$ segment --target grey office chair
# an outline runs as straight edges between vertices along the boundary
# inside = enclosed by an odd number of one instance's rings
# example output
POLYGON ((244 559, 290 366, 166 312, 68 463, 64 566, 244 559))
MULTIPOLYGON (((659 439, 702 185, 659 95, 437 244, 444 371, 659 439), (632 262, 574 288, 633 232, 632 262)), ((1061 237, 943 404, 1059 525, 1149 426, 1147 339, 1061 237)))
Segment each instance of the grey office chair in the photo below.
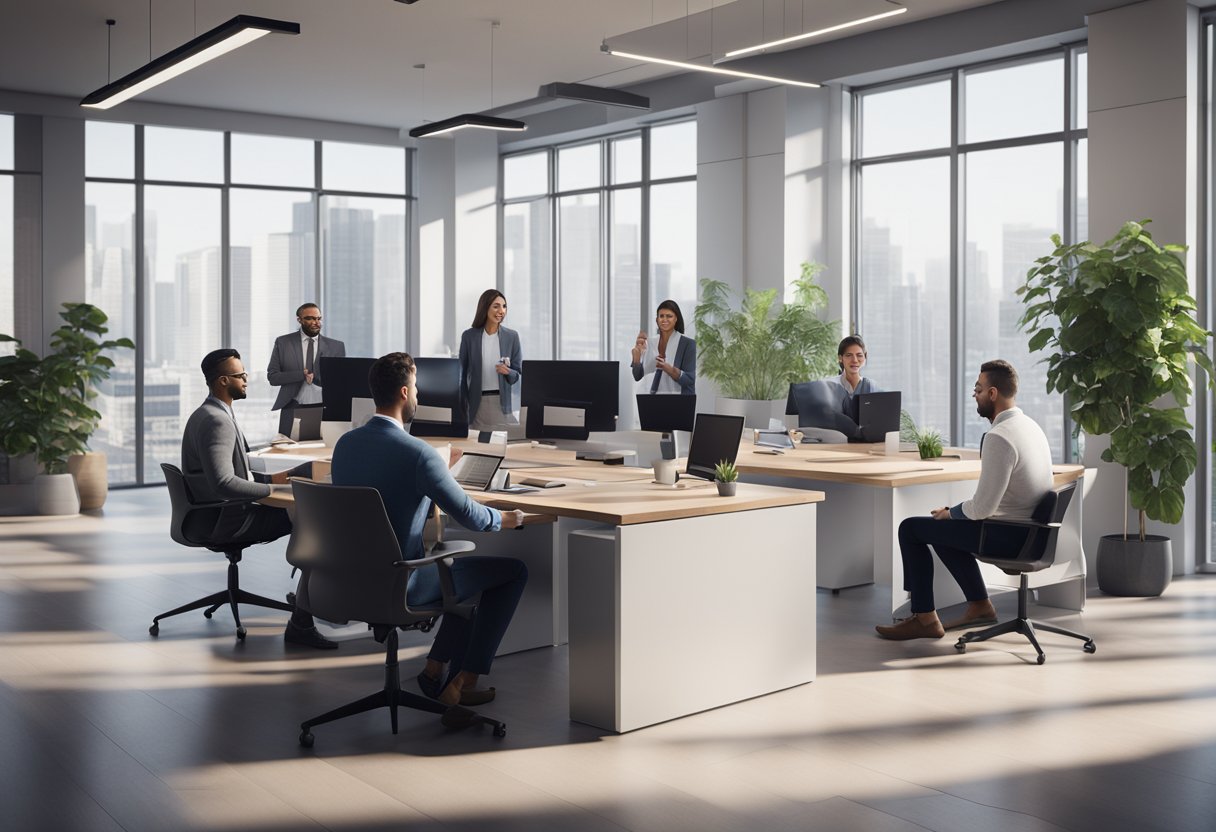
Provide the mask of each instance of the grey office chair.
MULTIPOLYGON (((339 486, 292 480, 297 513, 287 553, 287 561, 303 570, 296 598, 299 607, 327 621, 343 624, 353 620, 368 622, 376 642, 385 644, 385 682, 381 690, 301 723, 300 745, 311 748, 314 742, 312 727, 382 707, 389 707, 392 732, 398 733, 397 708, 402 707, 446 715, 454 709, 401 688, 398 659, 398 629, 429 631, 438 617, 445 614, 468 618, 475 612, 475 605, 457 603, 450 566, 452 554, 474 548, 472 542, 438 540, 422 559, 400 560, 400 546, 388 518, 379 492, 375 488, 339 486), (443 600, 434 608, 416 609, 409 606, 406 593, 410 572, 434 564, 438 567, 443 600)), ((505 724, 458 707, 461 724, 482 723, 492 726, 495 736, 505 736, 505 724)))
POLYGON ((964 633, 955 644, 956 650, 965 652, 967 643, 983 641, 1008 633, 1022 633, 1036 650, 1038 664, 1044 664, 1046 657, 1036 637, 1037 629, 1082 640, 1084 652, 1093 654, 1097 646, 1089 636, 1049 624, 1029 619, 1027 611, 1029 593, 1027 575, 1053 565, 1060 526, 1077 486, 1074 482, 1049 492, 1042 500, 1029 520, 990 519, 982 521, 979 551, 974 555, 978 560, 995 565, 1010 575, 1020 575, 1017 617, 982 630, 964 633), (1023 533, 1025 538, 1017 555, 1008 555, 1008 542, 1020 538, 1023 533))
POLYGON ((229 562, 227 588, 156 616, 149 628, 150 635, 159 636, 159 620, 206 606, 204 616, 209 619, 221 605, 229 604, 237 629, 237 638, 244 640, 247 632, 240 619, 238 603, 291 612, 293 608, 290 604, 260 596, 240 588, 238 564, 245 549, 252 545, 271 541, 245 541, 238 543, 212 539, 190 530, 214 527, 224 510, 241 505, 241 501, 200 502, 193 499, 181 470, 171 464, 161 464, 171 502, 171 538, 182 546, 206 548, 225 555, 229 562))

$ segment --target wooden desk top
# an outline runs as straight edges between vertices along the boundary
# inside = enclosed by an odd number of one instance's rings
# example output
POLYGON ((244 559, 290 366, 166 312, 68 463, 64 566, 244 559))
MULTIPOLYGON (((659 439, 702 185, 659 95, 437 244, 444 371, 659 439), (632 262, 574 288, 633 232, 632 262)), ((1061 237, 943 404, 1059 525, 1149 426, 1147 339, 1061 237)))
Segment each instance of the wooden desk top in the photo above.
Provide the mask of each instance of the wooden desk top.
MULTIPOLYGON (((780 455, 760 453, 749 439, 741 443, 736 465, 741 473, 856 484, 885 488, 958 481, 978 480, 980 472, 979 454, 976 450, 948 448, 945 453, 960 455, 961 459, 946 457, 922 461, 916 452, 902 453, 897 456, 871 455, 870 450, 881 449, 882 445, 853 444, 829 446, 801 445, 780 455)), ((1056 485, 1074 481, 1083 475, 1084 467, 1079 465, 1054 465, 1056 485)))
POLYGON ((605 465, 598 462, 586 463, 580 462, 571 465, 515 469, 511 469, 511 483, 521 485, 523 480, 533 478, 548 481, 562 481, 566 480, 591 481, 606 483, 635 482, 647 482, 654 479, 653 468, 642 468, 617 465, 605 465))

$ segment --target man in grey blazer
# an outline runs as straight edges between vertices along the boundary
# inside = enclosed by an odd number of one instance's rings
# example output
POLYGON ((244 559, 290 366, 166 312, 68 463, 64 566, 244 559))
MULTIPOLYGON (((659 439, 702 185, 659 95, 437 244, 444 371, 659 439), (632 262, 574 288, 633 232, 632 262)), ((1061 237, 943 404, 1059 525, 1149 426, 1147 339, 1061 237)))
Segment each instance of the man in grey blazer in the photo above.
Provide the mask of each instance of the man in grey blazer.
MULTIPOLYGON (((185 528, 186 536, 200 541, 261 543, 271 541, 290 533, 292 525, 285 509, 264 506, 254 501, 271 495, 270 484, 253 481, 247 456, 248 446, 235 418, 232 402, 246 398, 247 376, 238 352, 233 349, 219 349, 208 354, 200 364, 211 394, 189 417, 183 434, 181 466, 187 486, 193 498, 200 502, 231 501, 217 516, 197 514, 194 526, 185 528)), ((319 633, 310 614, 295 609, 285 631, 285 641, 323 649, 335 649, 337 644, 319 633)), ((287 483, 288 471, 269 476, 270 483, 287 483)))
POLYGON ((286 409, 280 420, 280 432, 286 434, 290 432, 291 407, 303 404, 318 404, 322 401, 320 363, 320 357, 345 357, 344 342, 321 335, 322 317, 319 307, 313 303, 306 303, 297 308, 297 319, 300 324, 300 330, 278 337, 275 341, 267 371, 267 377, 270 385, 280 387, 272 410, 277 411, 286 409))

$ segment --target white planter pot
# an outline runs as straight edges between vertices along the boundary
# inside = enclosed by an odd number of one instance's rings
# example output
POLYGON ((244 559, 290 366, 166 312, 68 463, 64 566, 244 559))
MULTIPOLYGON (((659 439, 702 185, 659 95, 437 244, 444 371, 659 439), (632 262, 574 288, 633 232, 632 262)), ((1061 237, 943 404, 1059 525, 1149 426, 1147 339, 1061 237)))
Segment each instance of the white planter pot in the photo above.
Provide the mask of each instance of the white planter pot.
POLYGON ((738 415, 744 417, 746 428, 768 428, 770 418, 777 418, 783 421, 785 399, 773 400, 753 400, 718 397, 716 409, 718 413, 728 415, 738 415))
POLYGON ((104 505, 108 493, 107 458, 105 454, 100 452, 91 452, 83 454, 76 454, 68 457, 68 471, 75 479, 80 501, 80 510, 85 511, 99 509, 104 505))
POLYGON ((63 474, 40 474, 35 479, 35 505, 38 515, 74 515, 79 513, 80 501, 74 477, 69 473, 63 474))

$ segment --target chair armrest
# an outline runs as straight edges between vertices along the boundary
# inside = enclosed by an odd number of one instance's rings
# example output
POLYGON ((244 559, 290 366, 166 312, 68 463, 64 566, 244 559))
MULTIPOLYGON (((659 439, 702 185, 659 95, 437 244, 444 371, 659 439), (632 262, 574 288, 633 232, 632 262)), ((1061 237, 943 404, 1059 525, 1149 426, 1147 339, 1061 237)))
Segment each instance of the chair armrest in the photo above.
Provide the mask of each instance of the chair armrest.
MULTIPOLYGON (((452 614, 469 620, 476 608, 476 604, 462 604, 457 601, 451 572, 452 552, 445 551, 440 554, 436 554, 416 559, 395 561, 392 566, 413 571, 431 564, 436 564, 438 569, 444 614, 452 614)), ((472 547, 471 542, 468 549, 461 548, 461 551, 469 551, 472 547)), ((406 602, 407 612, 413 612, 406 602)), ((454 546, 458 542, 444 546, 454 546)))

